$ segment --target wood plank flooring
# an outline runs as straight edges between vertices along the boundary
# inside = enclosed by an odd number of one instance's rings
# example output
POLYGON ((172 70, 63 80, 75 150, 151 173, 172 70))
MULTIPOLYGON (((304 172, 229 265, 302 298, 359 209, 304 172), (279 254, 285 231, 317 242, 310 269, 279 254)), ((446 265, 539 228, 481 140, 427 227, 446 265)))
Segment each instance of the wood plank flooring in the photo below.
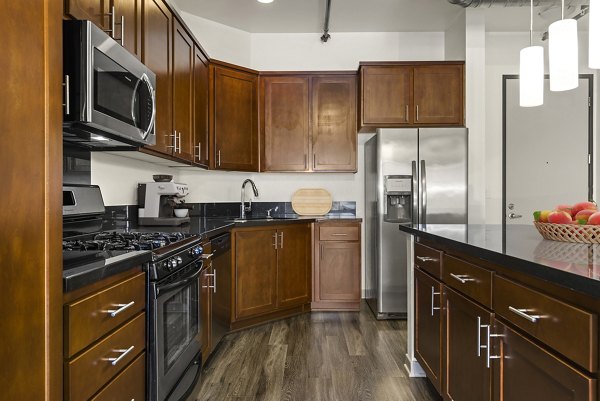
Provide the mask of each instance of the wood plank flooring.
POLYGON ((409 378, 403 366, 406 350, 406 321, 377 321, 364 302, 359 313, 314 312, 231 334, 224 338, 223 342, 202 373, 202 377, 188 401, 396 401, 428 401, 440 399, 428 381, 422 378, 409 378))

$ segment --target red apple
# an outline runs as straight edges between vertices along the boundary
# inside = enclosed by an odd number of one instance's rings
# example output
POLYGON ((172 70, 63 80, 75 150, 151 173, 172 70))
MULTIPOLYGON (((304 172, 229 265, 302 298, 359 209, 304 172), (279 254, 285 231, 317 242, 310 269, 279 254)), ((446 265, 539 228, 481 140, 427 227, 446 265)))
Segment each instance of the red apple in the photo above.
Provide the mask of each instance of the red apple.
POLYGON ((586 224, 589 218, 592 214, 596 213, 596 210, 584 209, 586 210, 581 210, 576 214, 575 219, 579 224, 586 224))
POLYGON ((575 216, 572 213, 572 209, 573 207, 571 205, 561 204, 554 209, 557 211, 564 211, 570 214, 572 218, 573 217, 575 216))
POLYGON ((597 212, 589 216, 587 223, 589 225, 600 225, 600 212, 597 212))
POLYGON ((548 217, 548 221, 549 223, 560 224, 569 224, 572 222, 572 218, 569 212, 562 210, 557 210, 559 211, 554 211, 549 214, 548 217))
POLYGON ((576 216, 580 211, 587 210, 597 211, 597 206, 594 202, 585 202, 580 202, 575 204, 572 208, 571 213, 576 216))

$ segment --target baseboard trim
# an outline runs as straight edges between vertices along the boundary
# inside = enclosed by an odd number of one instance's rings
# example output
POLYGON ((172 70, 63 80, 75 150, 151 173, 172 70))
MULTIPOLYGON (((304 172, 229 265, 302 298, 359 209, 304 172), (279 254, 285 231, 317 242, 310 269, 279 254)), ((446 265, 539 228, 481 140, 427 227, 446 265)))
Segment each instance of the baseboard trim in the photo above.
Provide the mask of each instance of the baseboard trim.
POLYGON ((405 356, 406 358, 404 366, 409 375, 409 377, 426 377, 425 371, 423 369, 416 359, 412 359, 406 354, 405 356))

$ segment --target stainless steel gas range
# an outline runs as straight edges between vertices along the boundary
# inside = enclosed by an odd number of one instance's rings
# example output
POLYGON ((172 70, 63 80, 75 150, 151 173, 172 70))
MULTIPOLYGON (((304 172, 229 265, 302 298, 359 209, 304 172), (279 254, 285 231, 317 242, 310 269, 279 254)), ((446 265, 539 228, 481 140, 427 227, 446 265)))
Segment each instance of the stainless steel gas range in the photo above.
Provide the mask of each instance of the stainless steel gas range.
POLYGON ((148 320, 147 325, 148 375, 148 399, 152 401, 180 400, 186 396, 193 388, 200 375, 201 366, 200 339, 202 324, 200 317, 200 277, 207 255, 203 255, 200 236, 174 232, 156 232, 146 229, 142 231, 122 230, 102 231, 105 210, 100 189, 96 186, 69 185, 63 187, 63 251, 64 269, 83 269, 87 260, 92 262, 104 257, 107 266, 112 258, 118 258, 121 267, 131 255, 132 262, 142 251, 151 252, 151 262, 146 265, 147 277, 147 300, 148 320))

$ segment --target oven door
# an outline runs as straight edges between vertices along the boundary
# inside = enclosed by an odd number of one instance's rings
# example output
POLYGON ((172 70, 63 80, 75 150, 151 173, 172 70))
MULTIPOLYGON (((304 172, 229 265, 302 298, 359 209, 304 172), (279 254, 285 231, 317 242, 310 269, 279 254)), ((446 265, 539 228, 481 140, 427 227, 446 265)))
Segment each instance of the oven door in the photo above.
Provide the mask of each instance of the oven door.
POLYGON ((153 363, 152 382, 155 392, 157 401, 180 399, 173 394, 185 394, 194 385, 200 370, 199 361, 201 324, 200 315, 200 282, 199 278, 203 264, 199 261, 181 270, 189 270, 183 275, 172 280, 167 279, 157 283, 152 283, 152 290, 154 311, 153 315, 154 323, 151 329, 154 335, 151 339, 154 354, 151 359, 153 363))

